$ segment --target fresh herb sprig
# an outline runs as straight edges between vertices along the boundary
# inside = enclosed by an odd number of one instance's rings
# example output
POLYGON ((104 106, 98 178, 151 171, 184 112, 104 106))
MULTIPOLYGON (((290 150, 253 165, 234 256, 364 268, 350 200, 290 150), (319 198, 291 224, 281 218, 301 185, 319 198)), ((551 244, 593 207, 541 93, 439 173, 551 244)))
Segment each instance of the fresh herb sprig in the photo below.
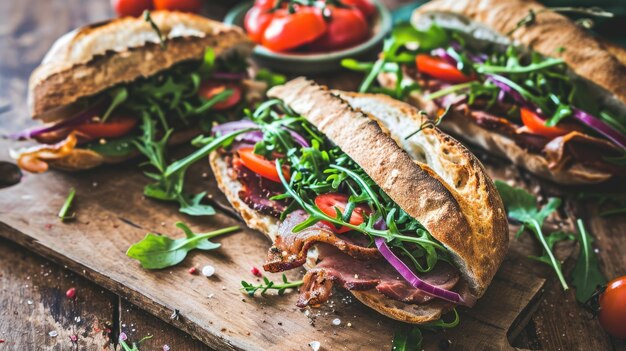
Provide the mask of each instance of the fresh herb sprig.
POLYGON ((563 234, 553 233, 547 235, 543 233, 542 227, 545 220, 550 214, 557 210, 561 203, 561 200, 557 198, 550 198, 544 206, 538 209, 535 197, 521 188, 514 188, 503 182, 496 179, 495 184, 505 205, 509 217, 520 222, 522 225, 515 236, 518 237, 526 230, 531 231, 542 246, 542 256, 532 257, 541 262, 551 265, 560 282, 563 289, 568 291, 569 287, 563 273, 561 263, 554 255, 552 251, 552 247, 556 242, 566 238, 563 234))
POLYGON ((599 268, 598 259, 593 247, 593 238, 586 229, 583 221, 578 218, 577 225, 579 234, 578 239, 580 248, 577 261, 572 274, 572 284, 576 289, 576 297, 577 301, 583 304, 591 298, 597 287, 606 284, 606 280, 599 268))
POLYGON ((60 221, 64 221, 75 218, 75 213, 69 214, 68 213, 70 210, 75 196, 76 190, 72 187, 63 205, 58 214, 58 217, 62 220, 60 221))
POLYGON ((290 282, 284 273, 282 275, 282 283, 276 283, 270 280, 265 276, 263 276, 263 283, 256 285, 243 281, 241 282, 242 286, 241 290, 246 293, 250 296, 254 296, 256 292, 260 290, 262 296, 269 290, 277 290, 278 295, 283 295, 287 289, 291 289, 296 288, 302 285, 303 281, 301 280, 290 282))
POLYGON ((146 340, 153 338, 153 336, 151 335, 147 335, 141 339, 137 342, 132 342, 131 346, 130 347, 126 341, 120 338, 119 341, 120 344, 124 350, 125 351, 140 351, 139 345, 146 340))
POLYGON ((142 267, 148 269, 160 269, 176 265, 182 261, 186 256, 188 252, 194 249, 205 250, 211 250, 219 248, 221 244, 211 242, 209 239, 225 234, 231 233, 240 229, 238 226, 233 226, 206 233, 198 234, 194 233, 187 225, 182 222, 177 222, 175 225, 185 233, 185 238, 177 239, 172 239, 166 236, 152 233, 148 233, 145 238, 131 246, 127 252, 127 256, 137 260, 141 263, 142 267))
POLYGON ((460 321, 459 315, 456 309, 454 309, 454 320, 447 322, 443 320, 443 318, 435 321, 426 323, 419 326, 407 325, 398 328, 394 334, 394 337, 392 341, 392 351, 421 351, 423 340, 422 329, 431 331, 435 331, 441 329, 447 329, 456 327, 460 321))

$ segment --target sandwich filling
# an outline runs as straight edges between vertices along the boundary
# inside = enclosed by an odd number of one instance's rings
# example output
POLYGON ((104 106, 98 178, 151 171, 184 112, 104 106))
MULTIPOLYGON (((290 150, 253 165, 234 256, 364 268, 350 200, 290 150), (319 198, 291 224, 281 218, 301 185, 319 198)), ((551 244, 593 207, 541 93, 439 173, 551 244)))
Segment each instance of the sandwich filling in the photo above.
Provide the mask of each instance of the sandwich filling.
POLYGON ((183 141, 202 131, 208 131, 214 121, 224 121, 228 114, 239 113, 242 109, 243 96, 251 85, 249 80, 246 60, 234 51, 223 57, 215 58, 212 49, 207 49, 203 62, 185 62, 152 76, 109 89, 95 96, 87 97, 64 109, 58 122, 48 126, 26 131, 12 136, 17 139, 34 139, 41 145, 13 152, 19 166, 24 170, 37 173, 46 171, 49 165, 72 154, 76 149, 80 149, 101 163, 104 159, 108 160, 123 159, 139 153, 143 153, 152 141, 142 137, 149 131, 165 144, 183 141))
POLYGON ((382 88, 383 92, 404 100, 412 91, 418 91, 426 101, 433 101, 440 117, 448 107, 483 129, 509 137, 518 145, 530 153, 539 154, 546 158, 551 169, 560 170, 575 162, 594 169, 616 175, 626 175, 626 107, 610 106, 598 92, 600 88, 574 75, 561 59, 543 57, 537 53, 520 48, 476 39, 461 31, 439 27, 435 21, 428 30, 420 31, 407 24, 396 28, 379 61, 372 66, 349 62, 343 63, 353 68, 369 70, 369 75, 361 87, 361 91, 370 90, 373 79, 381 73, 394 74, 395 89, 382 88))
POLYGON ((472 304, 466 284, 451 259, 448 250, 439 242, 416 220, 403 211, 368 175, 363 169, 304 118, 296 115, 283 101, 274 99, 262 104, 254 113, 249 113, 250 120, 226 123, 213 128, 214 138, 225 140, 219 151, 229 168, 229 176, 243 185, 237 196, 251 208, 261 214, 276 218, 280 224, 273 245, 269 250, 264 269, 270 272, 281 272, 306 265, 310 268, 305 275, 298 302, 299 307, 320 305, 330 298, 333 286, 338 285, 349 290, 374 291, 390 299, 410 304, 423 304, 433 300, 450 304, 472 304))

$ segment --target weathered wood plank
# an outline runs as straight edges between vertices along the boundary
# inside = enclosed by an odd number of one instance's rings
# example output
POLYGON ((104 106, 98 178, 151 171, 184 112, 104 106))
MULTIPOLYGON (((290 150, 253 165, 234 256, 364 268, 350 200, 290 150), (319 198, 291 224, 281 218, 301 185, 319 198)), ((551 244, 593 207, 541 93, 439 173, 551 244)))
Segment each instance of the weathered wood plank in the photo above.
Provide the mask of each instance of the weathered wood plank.
POLYGON ((117 297, 71 272, 38 256, 4 239, 0 239, 0 314, 0 339, 5 340, 0 346, 1 350, 83 350, 88 349, 113 350, 106 329, 111 327, 113 311, 117 306, 117 297), (76 287, 76 296, 73 300, 66 297, 66 290, 72 287, 76 287))

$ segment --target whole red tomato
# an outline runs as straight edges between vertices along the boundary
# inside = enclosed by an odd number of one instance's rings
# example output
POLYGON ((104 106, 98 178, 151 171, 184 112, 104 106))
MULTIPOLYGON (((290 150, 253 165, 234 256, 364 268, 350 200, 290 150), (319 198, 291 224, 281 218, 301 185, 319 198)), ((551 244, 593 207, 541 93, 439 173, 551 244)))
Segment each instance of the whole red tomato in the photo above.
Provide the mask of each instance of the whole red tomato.
POLYGON ((626 275, 613 280, 607 284, 605 291, 600 295, 599 302, 600 309, 599 314, 599 321, 603 328, 610 334, 621 339, 626 339, 626 275))
POLYGON ((323 17, 320 9, 309 7, 298 7, 294 13, 290 13, 288 9, 281 9, 274 11, 274 17, 264 31, 262 41, 263 46, 271 50, 281 52, 292 50, 311 42, 323 35, 328 27, 323 17))
POLYGON ((111 0, 111 4, 114 10, 119 17, 132 16, 137 17, 141 15, 144 10, 149 10, 153 9, 153 4, 152 0, 111 0))
POLYGON ((368 19, 372 17, 376 12, 376 8, 374 4, 369 0, 342 0, 341 2, 346 5, 355 7, 368 19))
POLYGON ((187 12, 198 13, 202 8, 202 0, 154 0, 154 6, 156 10, 174 10, 178 11, 187 12))
POLYGON ((362 13, 357 8, 341 8, 329 6, 328 9, 330 12, 330 20, 327 25, 327 29, 325 33, 307 46, 312 51, 329 51, 347 48, 363 42, 369 36, 370 32, 368 24, 362 13))

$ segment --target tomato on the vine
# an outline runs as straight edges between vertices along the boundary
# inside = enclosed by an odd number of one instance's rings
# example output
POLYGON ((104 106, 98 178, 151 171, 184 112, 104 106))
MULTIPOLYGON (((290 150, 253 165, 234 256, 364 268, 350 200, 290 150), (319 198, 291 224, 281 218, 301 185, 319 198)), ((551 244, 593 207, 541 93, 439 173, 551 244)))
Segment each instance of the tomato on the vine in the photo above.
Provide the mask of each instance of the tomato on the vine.
POLYGON ((104 138, 117 138, 126 135, 138 125, 138 119, 134 117, 125 115, 114 115, 107 119, 104 123, 100 122, 90 121, 79 125, 74 129, 78 132, 83 135, 93 139, 104 138))
POLYGON ((611 281, 607 284, 606 288, 599 297, 599 321, 602 327, 610 334, 621 339, 626 339, 626 276, 622 276, 611 281))
POLYGON ((575 129, 575 127, 564 123, 561 123, 555 126, 550 127, 545 125, 545 120, 531 110, 524 108, 520 108, 520 114, 523 124, 533 133, 544 136, 551 139, 567 134, 575 129))
POLYGON ((369 36, 369 27, 367 21, 362 13, 357 8, 343 8, 328 6, 330 20, 327 24, 327 29, 325 33, 307 46, 312 51, 329 51, 346 48, 353 46, 364 41, 369 36))
MULTIPOLYGON (((316 197, 314 201, 316 205, 322 212, 331 217, 337 217, 337 209, 343 214, 347 206, 349 197, 347 195, 339 193, 327 193, 325 194, 321 194, 316 197)), ((349 222, 351 224, 357 226, 364 222, 364 218, 363 214, 369 213, 371 211, 365 206, 359 205, 354 208, 351 214, 349 222)), ((333 224, 326 221, 320 221, 332 228, 335 233, 344 233, 352 230, 348 227, 343 226, 338 228, 333 224)))
POLYGON ((236 105, 241 100, 242 96, 242 91, 241 87, 235 84, 231 83, 223 83, 215 81, 203 81, 198 91, 198 95, 203 98, 208 100, 212 98, 218 94, 228 89, 232 90, 232 94, 227 98, 214 104, 212 107, 213 110, 225 110, 230 108, 236 105))
POLYGON ((311 42, 323 35, 327 28, 327 25, 323 17, 320 9, 309 7, 297 7, 295 13, 290 13, 289 9, 279 9, 275 11, 273 18, 263 33, 262 44, 270 50, 281 52, 292 50, 311 42))
POLYGON ((417 70, 428 75, 441 80, 453 83, 463 83, 471 81, 475 79, 475 77, 466 75, 453 65, 440 58, 424 54, 418 54, 416 57, 416 62, 417 70))
MULTIPOLYGON (((250 147, 242 148, 237 150, 238 155, 244 166, 262 177, 278 183, 282 182, 276 169, 276 162, 268 160, 262 156, 254 153, 254 148, 250 147)), ((290 174, 287 168, 283 168, 283 176, 288 182, 290 179, 290 174)))
POLYGON ((246 14, 244 21, 244 27, 247 33, 251 40, 257 43, 262 42, 264 32, 269 25, 272 20, 274 16, 269 10, 264 9, 261 7, 253 6, 246 14))

